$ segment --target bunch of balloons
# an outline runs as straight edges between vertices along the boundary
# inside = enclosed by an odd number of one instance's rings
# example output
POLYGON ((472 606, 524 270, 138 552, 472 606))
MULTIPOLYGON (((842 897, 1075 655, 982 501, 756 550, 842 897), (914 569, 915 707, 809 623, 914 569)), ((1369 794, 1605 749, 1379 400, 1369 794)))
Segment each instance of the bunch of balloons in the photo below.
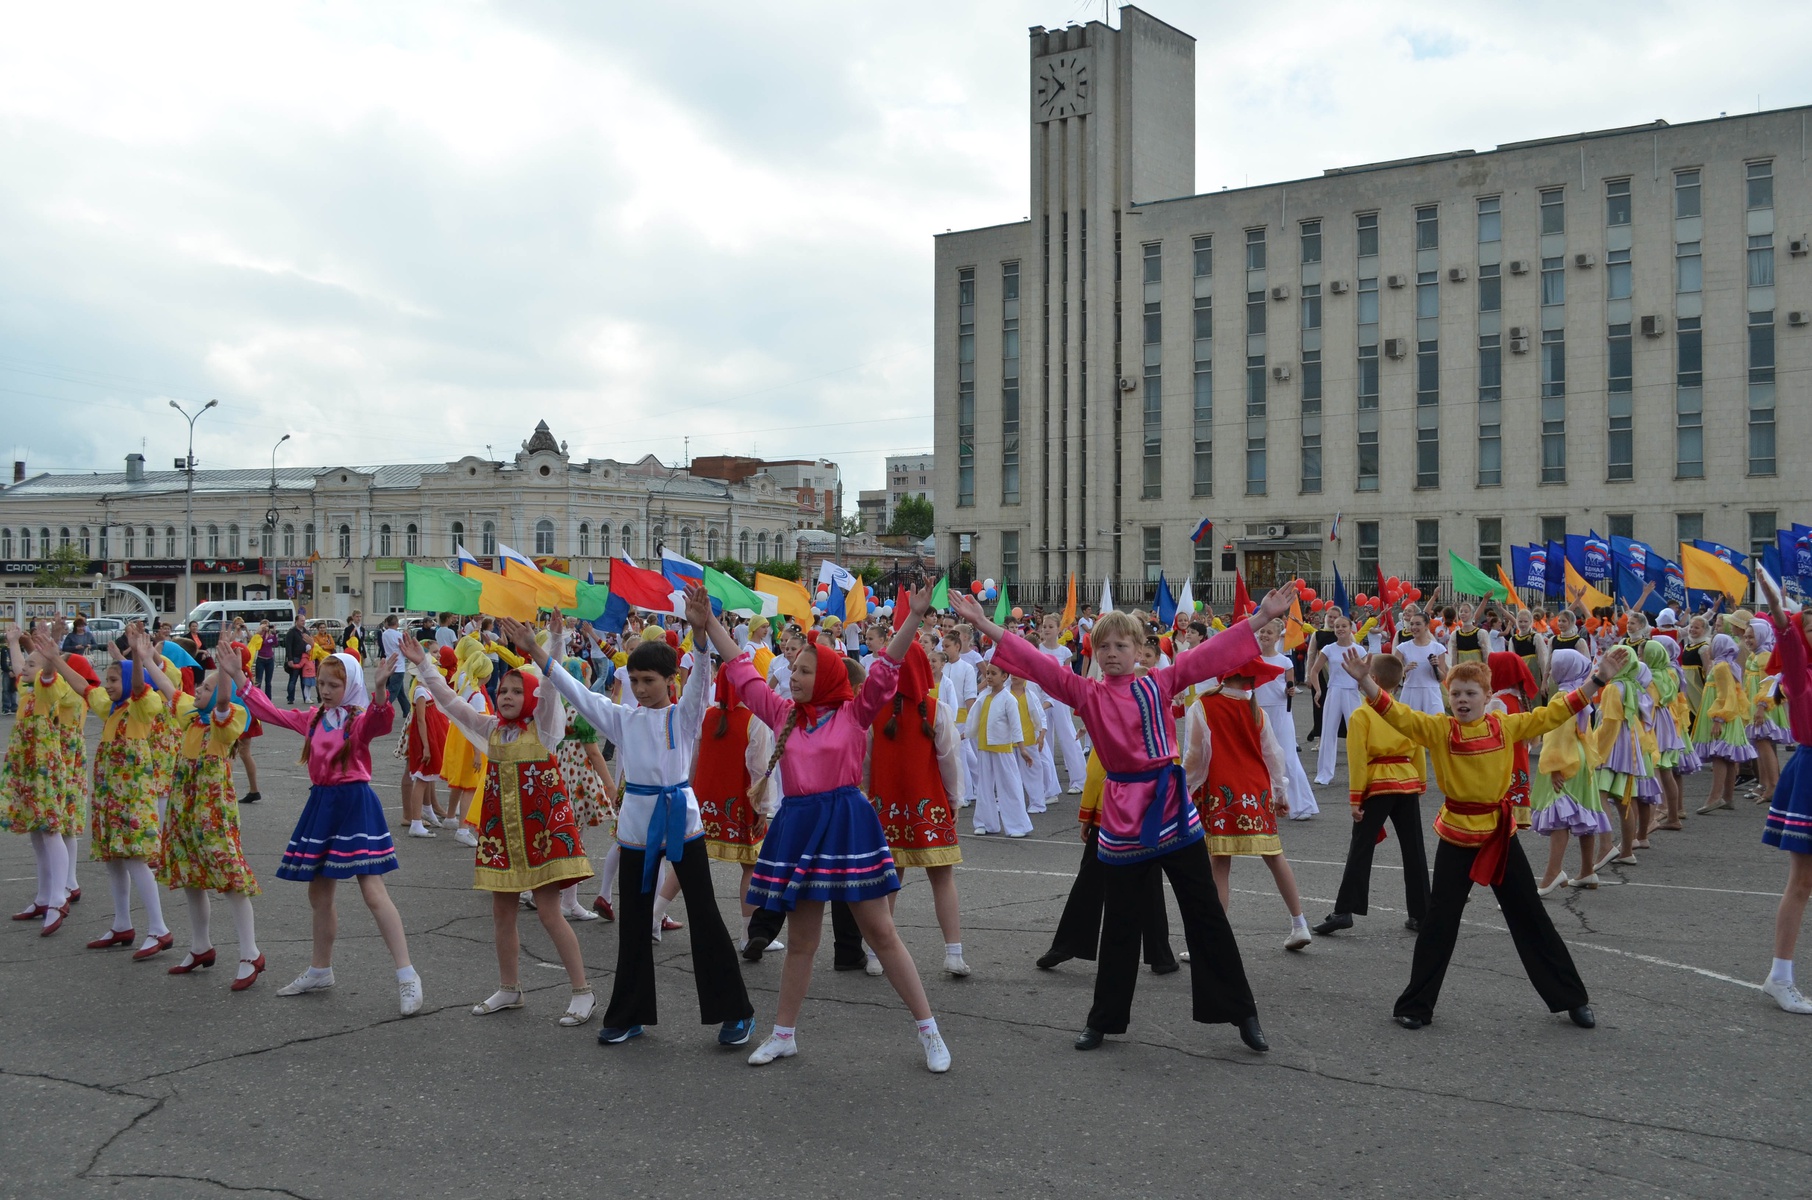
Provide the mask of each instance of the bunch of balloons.
POLYGON ((995 580, 990 578, 985 580, 972 581, 970 585, 971 592, 978 600, 987 601, 997 600, 999 595, 995 580))

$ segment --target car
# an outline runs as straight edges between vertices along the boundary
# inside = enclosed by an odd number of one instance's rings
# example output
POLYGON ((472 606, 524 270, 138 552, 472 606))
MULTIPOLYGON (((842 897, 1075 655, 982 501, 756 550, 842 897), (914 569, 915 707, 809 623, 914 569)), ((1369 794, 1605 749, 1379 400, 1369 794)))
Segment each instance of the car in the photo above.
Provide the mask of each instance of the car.
POLYGON ((96 646, 108 645, 124 636, 129 618, 103 615, 88 618, 86 624, 87 630, 94 636, 96 646))

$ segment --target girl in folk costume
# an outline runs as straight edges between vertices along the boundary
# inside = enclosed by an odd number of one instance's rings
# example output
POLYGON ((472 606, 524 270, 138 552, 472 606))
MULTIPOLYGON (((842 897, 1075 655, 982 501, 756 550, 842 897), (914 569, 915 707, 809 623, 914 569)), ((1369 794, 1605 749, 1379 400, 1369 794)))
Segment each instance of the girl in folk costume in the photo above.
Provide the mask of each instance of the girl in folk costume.
POLYGON ((1285 615, 1296 592, 1288 587, 1269 592, 1256 614, 1183 655, 1175 667, 1134 677, 1144 630, 1128 615, 1105 613, 1094 629, 1093 650, 1103 678, 1093 681, 1073 675, 1023 641, 995 627, 972 598, 956 597, 958 610, 997 640, 994 663, 1015 674, 1023 674, 1080 713, 1107 773, 1096 855, 1104 868, 1105 918, 1094 1004, 1076 1048, 1099 1048, 1106 1034, 1126 1031, 1137 976, 1141 915, 1155 871, 1162 870, 1169 879, 1181 910, 1191 957, 1194 1017, 1199 1023, 1234 1023, 1250 1049, 1267 1049, 1234 937, 1215 889, 1201 822, 1176 757, 1178 752, 1171 698, 1197 682, 1234 670, 1257 654, 1255 628, 1285 615))
POLYGON ((1762 990, 1785 1011, 1800 1014, 1812 1014, 1812 1002, 1797 988, 1794 978, 1795 949, 1808 900, 1812 898, 1812 747, 1812 667, 1808 666, 1807 615, 1789 616, 1772 579, 1765 572, 1759 577, 1769 608, 1770 631, 1777 635, 1778 647, 1771 669, 1779 673, 1781 690, 1785 695, 1791 734, 1798 747, 1779 777, 1765 825, 1762 842, 1789 852, 1789 877, 1776 913, 1772 970, 1762 990))
POLYGON ((899 889, 898 875, 874 807, 859 791, 869 725, 893 696, 899 668, 931 603, 929 587, 911 592, 908 613, 884 654, 874 657, 861 693, 854 693, 838 654, 816 644, 800 654, 790 681, 791 700, 783 700, 767 689, 714 614, 703 588, 693 587, 687 593, 687 616, 695 629, 706 630, 743 702, 777 734, 774 760, 781 767, 787 793, 763 843, 748 899, 764 908, 789 911, 790 936, 773 1032, 748 1060, 758 1066, 797 1053, 796 1024, 810 980, 812 960, 821 936, 824 904, 833 899, 847 900, 865 941, 882 963, 887 978, 913 1015, 929 1071, 944 1072, 951 1062, 912 959, 897 934, 885 897, 899 889))
POLYGON ((19 664, 20 703, 4 762, 8 788, 6 822, 11 832, 30 835, 37 867, 37 890, 33 904, 12 917, 16 922, 42 918, 40 936, 56 934, 81 891, 74 883, 74 847, 84 820, 82 734, 86 705, 83 695, 71 687, 61 672, 66 665, 86 685, 92 681, 92 668, 83 676, 86 659, 79 655, 65 661, 57 652, 54 637, 41 627, 32 637, 28 655, 15 625, 6 634, 13 661, 19 664), (75 754, 71 756, 69 731, 73 730, 75 754))
POLYGON ((1663 812, 1653 828, 1678 831, 1682 828, 1682 755, 1691 753, 1690 744, 1680 731, 1675 710, 1680 706, 1680 681, 1672 655, 1679 653, 1676 645, 1670 637, 1656 636, 1643 642, 1639 653, 1651 677, 1649 695, 1652 705, 1652 727, 1655 753, 1652 766, 1662 795, 1663 812))
MULTIPOLYGON (((600 843, 607 839, 614 840, 614 833, 600 829, 608 821, 614 822, 616 787, 614 777, 603 755, 595 728, 574 708, 567 714, 567 732, 555 753, 574 809, 574 817, 582 838, 593 837, 600 843)), ((561 911, 570 920, 588 921, 600 919, 604 914, 595 907, 587 908, 578 900, 578 885, 575 881, 561 891, 561 911)), ((572 679, 587 683, 590 672, 584 660, 569 656, 562 665, 572 679)))
MULTIPOLYGON (((442 823, 435 797, 435 783, 445 770, 444 758, 450 723, 418 677, 411 688, 411 702, 405 744, 406 769, 403 784, 405 817, 410 821, 409 836, 427 838, 437 836, 426 826, 429 820, 439 827, 442 823)), ((452 647, 440 646, 437 654, 424 663, 423 670, 438 670, 445 676, 457 668, 457 659, 452 647)), ((458 824, 456 815, 448 818, 454 825, 458 824)))
MULTIPOLYGON (((1051 731, 1048 741, 1061 759, 1070 794, 1081 793, 1086 773, 1086 756, 1077 734, 1073 712, 1068 706, 1045 695, 1047 725, 1051 731)), ((1061 643, 1061 617, 1057 614, 1047 613, 1039 623, 1039 650, 1067 669, 1073 657, 1071 648, 1061 643)))
MULTIPOLYGON (((1704 616, 1693 616, 1688 623, 1681 647, 1681 666, 1685 693, 1691 713, 1696 714, 1701 706, 1703 688, 1707 675, 1709 655, 1709 627, 1704 616)), ((1690 732, 1690 723, 1682 732, 1690 732)))
POLYGON ((1745 689, 1752 711, 1748 734, 1757 755, 1757 784, 1753 792, 1756 804, 1768 803, 1774 793, 1780 774, 1776 745, 1791 745, 1792 739, 1786 726, 1786 712, 1775 694, 1778 677, 1769 673, 1768 664, 1777 644, 1773 628, 1764 617, 1752 618, 1742 635, 1748 655, 1745 665, 1745 689))
POLYGON ((709 859, 739 864, 742 884, 738 892, 745 927, 757 908, 747 897, 763 836, 777 805, 766 773, 774 742, 772 732, 741 703, 727 675, 720 672, 715 680, 714 705, 705 718, 693 782, 709 859))
POLYGON ((1489 649, 1489 635, 1480 629, 1475 618, 1475 611, 1472 606, 1463 603, 1459 606, 1457 627, 1451 632, 1448 641, 1451 652, 1451 660, 1455 665, 1465 662, 1485 663, 1489 649))
MULTIPOLYGON (((147 936, 132 956, 137 962, 154 956, 174 943, 162 915, 160 891, 153 875, 159 852, 159 824, 155 805, 159 788, 168 786, 171 768, 157 732, 165 722, 164 696, 147 682, 133 662, 148 660, 152 652, 141 624, 134 623, 126 633, 132 656, 107 667, 104 687, 88 687, 84 676, 70 664, 58 660, 59 673, 104 722, 93 765, 92 857, 106 864, 115 909, 109 933, 88 943, 88 949, 103 949, 132 943, 136 936, 131 914, 132 890, 136 887, 148 917, 147 936)), ((45 638, 40 651, 54 654, 54 646, 45 638)))
MULTIPOLYGON (((443 780, 447 783, 452 819, 459 824, 454 839, 476 849, 478 845, 476 829, 483 799, 482 790, 488 775, 486 755, 482 743, 474 744, 465 731, 467 723, 457 720, 445 701, 440 700, 438 690, 429 688, 450 723, 443 752, 443 780)), ((476 637, 463 635, 453 648, 459 668, 452 681, 456 700, 476 716, 493 716, 495 709, 486 685, 494 670, 490 654, 476 637)))
POLYGON ((473 747, 485 746, 487 760, 474 871, 474 889, 492 893, 493 926, 500 980, 498 990, 471 1010, 476 1016, 524 1006, 519 977, 520 939, 517 924, 520 892, 533 891, 538 915, 568 974, 572 998, 558 1022, 567 1027, 583 1025, 593 1016, 594 996, 588 983, 576 934, 559 912, 558 893, 566 883, 592 876, 553 751, 565 731, 565 714, 558 693, 542 694, 543 679, 518 669, 505 673, 499 682, 496 716, 483 713, 455 693, 433 670, 425 670, 426 654, 420 644, 406 637, 401 644, 402 655, 414 664, 432 696, 473 747))
POLYGON ((1353 676, 1341 668, 1346 661, 1355 661, 1362 665, 1367 657, 1365 649, 1355 643, 1352 622, 1344 616, 1337 616, 1332 626, 1337 640, 1318 655, 1310 671, 1311 687, 1319 686, 1320 671, 1324 666, 1327 673, 1326 698, 1323 704, 1322 731, 1315 782, 1316 786, 1326 786, 1332 783, 1341 738, 1346 719, 1360 704, 1359 690, 1353 685, 1353 676))
POLYGON ((1021 711, 1014 695, 1008 690, 1006 673, 990 662, 980 666, 981 692, 971 706, 964 728, 974 748, 977 774, 973 834, 982 835, 1003 833, 1014 838, 1029 836, 1034 830, 1029 818, 1018 751, 1024 739, 1021 711))
POLYGON ((1261 659, 1279 670, 1278 676, 1257 686, 1254 695, 1270 730, 1282 749, 1285 772, 1279 783, 1287 803, 1289 820, 1307 820, 1320 812, 1302 762, 1296 740, 1296 727, 1287 703, 1294 690, 1290 682, 1290 673, 1294 667, 1292 656, 1280 652, 1279 643, 1283 630, 1283 622, 1270 622, 1257 631, 1261 659))
POLYGON ((1433 637, 1427 616, 1419 611, 1407 616, 1405 623, 1410 638, 1398 640, 1393 654, 1404 664, 1404 681, 1397 700, 1416 710, 1433 715, 1443 714, 1445 701, 1441 683, 1447 666, 1446 647, 1433 637))
POLYGON ((1283 752, 1257 702, 1253 689, 1282 674, 1281 669, 1256 658, 1221 675, 1221 686, 1188 707, 1183 764, 1196 807, 1205 827, 1213 877, 1223 910, 1229 906, 1231 858, 1256 855, 1263 859, 1292 918, 1285 949, 1302 950, 1312 939, 1292 869, 1285 858, 1277 832, 1276 813, 1288 806, 1277 790, 1287 773, 1283 752))
MULTIPOLYGON (((954 866, 962 862, 956 827, 956 798, 962 794, 961 762, 952 711, 934 693, 931 663, 922 644, 915 640, 907 650, 892 705, 882 707, 871 723, 871 796, 898 871, 915 866, 924 868, 931 888, 936 917, 945 941, 944 970, 955 977, 971 973, 963 957, 954 866)), ((891 912, 899 892, 887 896, 891 912)))
POLYGON ((1514 625, 1508 636, 1508 649, 1523 661, 1537 685, 1536 691, 1530 693, 1531 704, 1539 693, 1546 678, 1546 650, 1545 639, 1536 631, 1533 611, 1527 608, 1517 608, 1514 625))
POLYGON ((1711 793, 1705 806, 1698 810, 1700 815, 1733 807, 1734 783, 1738 765, 1758 758, 1746 732, 1751 715, 1738 644, 1729 634, 1720 633, 1711 639, 1707 659, 1707 674, 1695 720, 1693 739, 1700 758, 1712 764, 1713 778, 1711 793))
POLYGON ((1660 804, 1660 789, 1652 780, 1655 749, 1652 731, 1652 700, 1648 693, 1649 675, 1633 648, 1617 675, 1605 686, 1598 703, 1598 723, 1595 733, 1595 756, 1600 764, 1594 780, 1607 807, 1615 806, 1621 828, 1621 846, 1612 846, 1599 855, 1599 867, 1612 860, 1621 865, 1635 865, 1634 849, 1645 848, 1654 806, 1660 804))
MULTIPOLYGON (((1613 826, 1601 800, 1596 780, 1597 750, 1587 711, 1582 710, 1575 719, 1544 733, 1531 780, 1531 824, 1534 831, 1548 838, 1549 858, 1537 892, 1544 896, 1568 885, 1590 889, 1598 887, 1596 838, 1610 838, 1613 826), (1581 857, 1579 874, 1569 880, 1563 868, 1569 834, 1578 839, 1581 857)), ((1574 649, 1554 650, 1548 661, 1550 682, 1558 695, 1581 686, 1592 671, 1589 659, 1574 649)))
POLYGON ((1047 801, 1061 794, 1057 777, 1051 742, 1046 725, 1047 709, 1041 689, 1017 677, 1009 677, 1009 689, 1020 712, 1022 737, 1018 752, 1020 771, 1027 813, 1038 814, 1047 812, 1047 801))
MULTIPOLYGON (((372 705, 359 658, 343 651, 323 661, 316 676, 320 707, 304 710, 281 710, 259 690, 247 686, 242 663, 229 655, 221 665, 254 716, 303 737, 301 760, 307 766, 312 787, 277 870, 278 878, 306 883, 313 918, 311 962, 306 971, 277 993, 284 997, 329 989, 336 983, 331 960, 338 929, 336 894, 338 881, 357 878, 362 896, 395 963, 401 1015, 418 1013, 423 1001, 421 979, 411 963, 401 918, 381 877, 399 866, 381 801, 371 786, 371 742, 392 732, 395 711, 387 701, 372 705)), ((379 696, 387 694, 387 680, 396 663, 394 655, 380 663, 376 681, 379 696)))

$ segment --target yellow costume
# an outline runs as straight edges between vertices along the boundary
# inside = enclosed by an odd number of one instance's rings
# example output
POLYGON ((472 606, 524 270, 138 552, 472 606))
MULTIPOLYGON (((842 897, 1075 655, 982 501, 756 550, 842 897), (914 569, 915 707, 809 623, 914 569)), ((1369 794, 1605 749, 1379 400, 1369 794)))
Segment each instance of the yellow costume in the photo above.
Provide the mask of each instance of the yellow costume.
POLYGON ((1347 721, 1347 750, 1349 774, 1349 804, 1357 808, 1374 795, 1421 795, 1427 788, 1427 760, 1424 752, 1387 723, 1370 707, 1361 705, 1347 721))

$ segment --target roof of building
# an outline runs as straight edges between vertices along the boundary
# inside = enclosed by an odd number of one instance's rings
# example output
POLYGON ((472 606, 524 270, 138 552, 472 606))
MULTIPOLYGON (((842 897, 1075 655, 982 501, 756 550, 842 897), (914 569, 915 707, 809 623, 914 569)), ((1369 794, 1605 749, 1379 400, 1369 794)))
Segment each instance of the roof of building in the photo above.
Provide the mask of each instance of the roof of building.
MULTIPOLYGON (((119 498, 163 495, 185 492, 186 474, 180 471, 145 472, 139 480, 129 480, 125 472, 99 472, 72 474, 43 473, 4 488, 6 498, 48 497, 104 494, 119 498)), ((274 473, 267 469, 196 470, 194 484, 196 494, 236 494, 267 490, 274 485, 279 492, 312 491, 319 476, 335 468, 280 467, 274 473)), ((365 466, 346 465, 343 469, 372 476, 372 486, 383 490, 419 487, 425 475, 447 473, 447 464, 392 464, 365 466)))

